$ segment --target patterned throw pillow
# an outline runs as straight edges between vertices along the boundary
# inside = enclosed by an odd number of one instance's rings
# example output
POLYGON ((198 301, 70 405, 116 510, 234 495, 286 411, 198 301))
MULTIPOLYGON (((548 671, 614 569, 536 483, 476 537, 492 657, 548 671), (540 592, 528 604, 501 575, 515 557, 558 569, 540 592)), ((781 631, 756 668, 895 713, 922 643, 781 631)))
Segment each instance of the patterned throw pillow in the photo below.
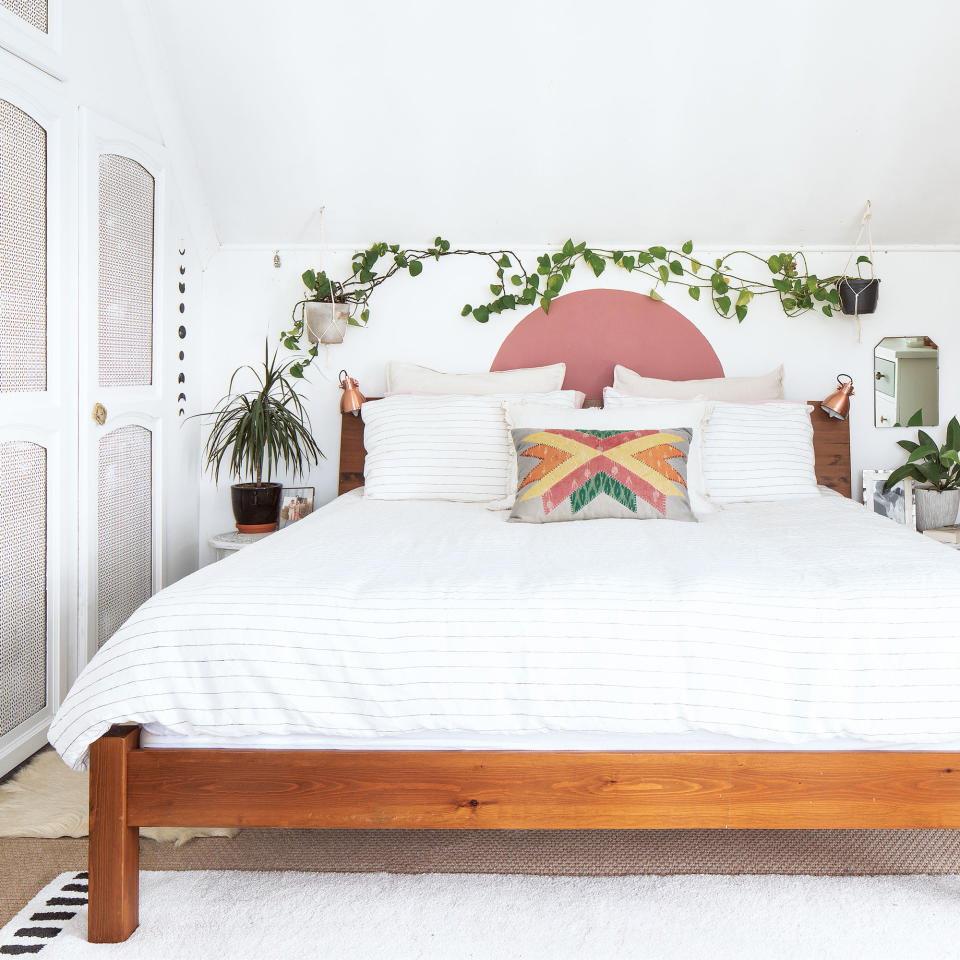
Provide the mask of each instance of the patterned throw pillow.
POLYGON ((692 434, 691 428, 615 430, 526 428, 511 430, 519 461, 517 498, 509 519, 530 522, 544 522, 609 518, 697 520, 690 507, 686 481, 687 461, 692 434))

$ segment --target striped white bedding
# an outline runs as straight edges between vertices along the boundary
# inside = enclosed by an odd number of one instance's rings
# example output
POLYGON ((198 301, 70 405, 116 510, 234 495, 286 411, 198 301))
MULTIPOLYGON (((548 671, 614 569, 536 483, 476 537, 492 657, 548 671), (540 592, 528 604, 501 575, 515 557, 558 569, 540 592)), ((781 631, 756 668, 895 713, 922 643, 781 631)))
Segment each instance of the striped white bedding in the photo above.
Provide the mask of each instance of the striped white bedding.
POLYGON ((818 745, 834 739, 874 746, 933 745, 960 742, 960 554, 835 496, 730 506, 698 524, 609 520, 551 525, 512 524, 478 504, 366 500, 355 491, 289 528, 166 589, 145 604, 92 660, 66 698, 50 730, 50 740, 70 766, 83 767, 90 744, 113 723, 130 720, 156 732, 220 739, 316 737, 342 746, 438 739, 438 747, 493 737, 539 749, 580 737, 616 745, 630 737, 719 735, 778 745, 818 745))

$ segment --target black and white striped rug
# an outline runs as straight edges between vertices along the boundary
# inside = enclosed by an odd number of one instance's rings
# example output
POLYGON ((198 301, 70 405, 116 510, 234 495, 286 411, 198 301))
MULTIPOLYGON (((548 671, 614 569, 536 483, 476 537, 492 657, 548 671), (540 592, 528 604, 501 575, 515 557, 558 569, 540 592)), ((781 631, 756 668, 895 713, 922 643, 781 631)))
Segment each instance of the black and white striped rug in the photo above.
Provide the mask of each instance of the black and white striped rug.
POLYGON ((420 957, 441 960, 538 960, 611 956, 664 960, 793 960, 955 958, 960 876, 816 877, 790 876, 545 877, 508 875, 427 874, 423 875, 200 871, 141 873, 140 927, 124 945, 98 945, 86 943, 86 873, 63 874, 45 888, 0 933, 0 957, 40 955, 41 960, 108 957, 117 960, 401 960, 420 957))
POLYGON ((51 940, 59 935, 68 924, 75 927, 81 914, 85 923, 89 874, 85 872, 61 874, 38 895, 0 934, 0 956, 27 956, 39 953, 51 940))

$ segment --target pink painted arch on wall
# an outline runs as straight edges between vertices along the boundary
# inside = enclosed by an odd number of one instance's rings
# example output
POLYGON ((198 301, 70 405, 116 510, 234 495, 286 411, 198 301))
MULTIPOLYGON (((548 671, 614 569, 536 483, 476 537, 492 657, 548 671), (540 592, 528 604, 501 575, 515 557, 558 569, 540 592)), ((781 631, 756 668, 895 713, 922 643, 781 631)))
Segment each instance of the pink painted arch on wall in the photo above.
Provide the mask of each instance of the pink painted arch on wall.
POLYGON ((634 292, 604 289, 577 292, 561 296, 551 304, 549 316, 539 308, 520 321, 504 341, 491 366, 491 372, 563 362, 567 365, 564 388, 582 390, 589 400, 600 400, 604 386, 612 385, 614 364, 620 363, 645 376, 674 380, 700 379, 723 376, 723 368, 710 343, 692 322, 667 304, 634 292))

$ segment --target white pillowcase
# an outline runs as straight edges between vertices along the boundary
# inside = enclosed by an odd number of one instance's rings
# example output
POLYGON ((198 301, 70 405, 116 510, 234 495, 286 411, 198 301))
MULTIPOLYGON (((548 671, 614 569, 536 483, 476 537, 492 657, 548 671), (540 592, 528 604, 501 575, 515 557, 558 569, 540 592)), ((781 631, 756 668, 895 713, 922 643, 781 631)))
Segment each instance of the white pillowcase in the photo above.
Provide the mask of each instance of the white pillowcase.
MULTIPOLYGON (((637 398, 623 397, 612 392, 608 400, 608 387, 604 392, 604 409, 592 408, 580 410, 560 410, 525 401, 504 403, 508 427, 532 427, 580 429, 657 429, 671 427, 690 427, 693 431, 686 472, 688 493, 692 510, 698 517, 717 511, 707 498, 702 463, 702 439, 711 405, 703 402, 655 401, 645 402, 637 398)), ((514 450, 513 473, 513 488, 510 495, 497 503, 488 505, 490 509, 511 509, 515 498, 517 464, 514 450)))
POLYGON ((687 480, 690 502, 695 514, 702 516, 716 512, 717 508, 709 499, 703 467, 703 443, 714 405, 701 396, 685 401, 628 396, 608 387, 603 390, 604 411, 622 409, 631 411, 631 425, 635 411, 643 415, 645 424, 649 423, 654 426, 689 426, 694 430, 690 446, 687 480), (651 424, 654 419, 661 421, 657 424, 651 424))
MULTIPOLYGON (((495 396, 439 396, 397 395, 363 404, 365 460, 364 473, 364 496, 374 499, 426 499, 483 502, 504 498, 515 486, 514 446, 505 421, 504 400, 520 400, 524 394, 495 396)), ((558 391, 532 395, 548 408, 561 407, 573 408, 578 399, 576 391, 558 391)))
POLYGON ((820 495, 816 480, 811 406, 801 403, 736 404, 716 402, 704 437, 704 470, 709 497, 716 503, 788 500, 820 495))
POLYGON ((764 402, 780 400, 784 397, 783 388, 784 369, 782 365, 767 375, 756 377, 726 377, 696 380, 671 381, 644 377, 618 363, 614 369, 613 390, 637 397, 688 400, 700 397, 709 400, 732 402, 764 402))
POLYGON ((387 394, 494 395, 540 393, 561 391, 566 369, 564 362, 547 366, 492 372, 457 374, 440 372, 417 364, 392 361, 386 365, 387 394))

